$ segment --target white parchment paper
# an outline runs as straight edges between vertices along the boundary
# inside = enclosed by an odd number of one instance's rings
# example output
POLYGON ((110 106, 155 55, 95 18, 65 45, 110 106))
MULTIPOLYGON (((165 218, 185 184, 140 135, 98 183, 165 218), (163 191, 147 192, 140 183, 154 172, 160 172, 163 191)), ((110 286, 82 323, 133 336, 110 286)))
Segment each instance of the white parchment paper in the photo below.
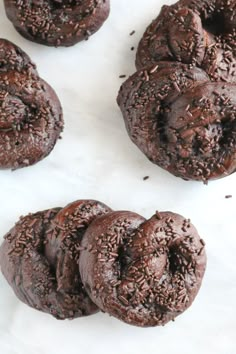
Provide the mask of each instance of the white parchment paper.
POLYGON ((15 30, 5 15, 3 1, 0 1, 0 36, 14 42, 27 52, 36 63, 41 76, 51 84, 58 94, 64 109, 65 129, 62 140, 58 142, 50 156, 34 166, 16 171, 0 171, 0 242, 5 233, 14 225, 20 215, 57 206, 63 206, 77 199, 88 198, 101 200, 116 210, 125 209, 135 211, 149 218, 156 210, 171 210, 190 217, 207 243, 208 265, 202 288, 192 307, 175 321, 162 328, 141 329, 126 325, 115 319, 100 313, 87 318, 61 322, 55 320, 49 316, 31 309, 18 301, 3 277, 0 274, 0 354, 173 354, 236 354, 236 231, 236 174, 221 180, 212 182, 208 186, 195 182, 186 182, 172 176, 149 162, 145 157, 131 142, 126 132, 121 114, 116 103, 117 92, 122 81, 118 75, 131 74, 135 71, 134 63, 135 51, 131 51, 132 46, 136 47, 146 26, 158 13, 164 1, 154 0, 111 0, 111 15, 101 30, 87 42, 81 43, 71 48, 50 48, 32 43, 22 38, 15 30), (227 194, 232 194, 234 198, 224 199, 227 194), (143 181, 143 176, 150 176, 149 180, 143 181), (133 37, 129 35, 132 30, 136 31, 133 37))

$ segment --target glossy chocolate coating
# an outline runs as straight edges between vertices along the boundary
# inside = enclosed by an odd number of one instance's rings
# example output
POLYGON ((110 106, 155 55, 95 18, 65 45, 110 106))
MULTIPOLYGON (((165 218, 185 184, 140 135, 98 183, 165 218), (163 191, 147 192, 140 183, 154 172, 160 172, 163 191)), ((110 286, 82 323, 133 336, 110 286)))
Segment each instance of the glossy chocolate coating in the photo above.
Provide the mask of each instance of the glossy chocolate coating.
POLYGON ((60 0, 26 0, 22 1, 14 0, 4 0, 6 13, 9 19, 20 34, 31 41, 50 46, 71 46, 85 39, 87 39, 99 29, 107 18, 110 10, 110 0, 68 0, 64 1, 60 0))
POLYGON ((148 66, 162 60, 175 61, 195 65, 205 70, 212 81, 236 82, 236 43, 235 39, 236 21, 236 6, 234 0, 205 0, 201 1, 195 0, 181 0, 170 6, 163 6, 159 15, 147 28, 139 44, 136 59, 136 65, 138 69, 148 66))
POLYGON ((37 72, 36 67, 27 54, 14 44, 4 39, 0 39, 0 168, 10 168, 14 169, 31 165, 46 157, 51 152, 63 129, 63 121, 61 104, 54 90, 43 80, 39 76, 37 72))
POLYGON ((14 228, 5 236, 5 240, 0 249, 0 263, 2 272, 18 298, 25 303, 33 308, 50 314, 59 319, 73 318, 90 315, 98 311, 97 307, 90 299, 85 290, 81 281, 78 266, 78 261, 80 254, 80 242, 87 227, 97 215, 98 216, 111 210, 103 204, 96 201, 87 200, 83 200, 73 203, 62 209, 58 208, 40 212, 23 217, 16 224, 14 228))
POLYGON ((204 244, 193 225, 187 220, 181 216, 170 212, 156 213, 151 219, 146 220, 140 215, 127 211, 112 212, 98 218, 89 226, 82 240, 82 250, 79 262, 82 281, 87 292, 100 309, 129 324, 144 327, 160 325, 164 325, 187 309, 192 303, 200 288, 206 265, 206 257, 204 249, 204 244))

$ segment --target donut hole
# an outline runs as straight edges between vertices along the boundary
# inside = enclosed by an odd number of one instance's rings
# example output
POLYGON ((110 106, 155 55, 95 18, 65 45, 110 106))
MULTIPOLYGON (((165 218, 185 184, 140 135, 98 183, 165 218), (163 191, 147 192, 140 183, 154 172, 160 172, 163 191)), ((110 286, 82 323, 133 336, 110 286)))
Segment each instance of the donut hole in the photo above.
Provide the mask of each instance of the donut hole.
POLYGON ((155 111, 156 107, 154 107, 152 111, 152 115, 156 116, 155 117, 154 119, 151 119, 157 123, 156 128, 160 139, 162 143, 167 144, 168 142, 168 138, 166 132, 166 117, 164 113, 158 112, 155 111))
POLYGON ((181 263, 179 254, 177 252, 176 248, 170 248, 168 257, 169 263, 169 271, 173 274, 177 271, 181 263))
POLYGON ((215 13, 213 16, 206 19, 202 21, 203 28, 208 32, 216 36, 222 35, 223 34, 227 32, 226 26, 225 24, 225 20, 221 13, 215 13))
POLYGON ((198 127, 195 132, 195 134, 192 138, 192 149, 193 151, 196 155, 201 154, 206 155, 204 156, 212 155, 212 152, 217 152, 220 148, 223 131, 221 124, 220 123, 218 124, 209 124, 208 126, 198 127))
POLYGON ((82 0, 80 5, 78 0, 51 0, 50 3, 54 6, 52 7, 57 8, 59 9, 69 5, 70 6, 82 5, 82 0))
POLYGON ((120 266, 121 271, 123 269, 127 269, 127 268, 130 264, 132 261, 132 260, 127 251, 125 251, 124 246, 120 246, 118 249, 118 263, 120 266))
POLYGON ((204 154, 205 156, 212 155, 213 152, 216 153, 222 148, 229 149, 230 145, 235 144, 235 140, 236 124, 232 125, 232 121, 228 120, 215 124, 211 124, 205 127, 202 127, 194 137, 192 144, 192 148, 195 154, 204 154))
POLYGON ((219 138, 219 143, 221 146, 225 146, 227 147, 231 145, 233 145, 234 146, 236 142, 236 123, 233 123, 233 125, 231 120, 226 120, 221 123, 222 134, 220 140, 219 138))

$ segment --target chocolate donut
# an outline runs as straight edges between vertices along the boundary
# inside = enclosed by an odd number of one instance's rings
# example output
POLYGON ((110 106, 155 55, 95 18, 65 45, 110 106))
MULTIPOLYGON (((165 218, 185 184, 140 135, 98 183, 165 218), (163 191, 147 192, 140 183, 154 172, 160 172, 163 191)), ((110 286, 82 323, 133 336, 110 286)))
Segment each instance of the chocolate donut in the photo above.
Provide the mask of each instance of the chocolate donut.
POLYGON ((123 114, 127 130, 132 140, 146 155, 150 160, 173 174, 186 180, 190 179, 204 181, 224 177, 236 171, 236 103, 235 99, 236 89, 236 43, 235 39, 236 23, 236 10, 235 1, 211 0, 181 0, 172 6, 163 6, 160 14, 147 29, 139 45, 136 60, 136 65, 140 70, 130 78, 122 85, 118 98, 118 103, 123 114))
POLYGON ((151 219, 147 220, 137 214, 126 211, 112 212, 95 219, 88 228, 82 240, 82 248, 79 263, 82 282, 91 298, 100 309, 130 324, 143 327, 161 325, 165 324, 183 312, 191 305, 199 290, 205 270, 206 262, 204 243, 200 238, 194 226, 187 220, 181 216, 170 212, 156 213, 151 219))
POLYGON ((0 263, 2 272, 18 298, 26 304, 33 308, 50 314, 59 319, 73 318, 90 315, 98 311, 97 307, 90 299, 85 291, 81 282, 78 265, 78 261, 80 253, 80 243, 86 229, 93 219, 111 210, 103 204, 96 201, 88 200, 82 200, 73 203, 62 209, 58 208, 40 212, 23 217, 7 235, 0 249, 0 263))
POLYGON ((0 39, 0 168, 10 168, 14 169, 31 165, 46 157, 52 150, 63 129, 62 109, 59 100, 54 91, 46 82, 39 77, 35 66, 27 55, 19 47, 4 39, 0 39))
POLYGON ((129 78, 122 86, 118 98, 118 103, 123 114, 127 130, 131 139, 144 153, 151 161, 175 175, 184 179, 200 180, 206 182, 211 179, 223 177, 233 173, 236 169, 236 85, 232 83, 211 82, 205 72, 196 67, 190 67, 181 63, 165 62, 160 62, 154 66, 139 71, 129 78))
POLYGON ((27 0, 23 1, 13 0, 4 0, 6 13, 9 19, 20 34, 31 41, 51 46, 71 46, 82 40, 87 39, 100 28, 109 15, 110 5, 110 0, 27 0))
POLYGON ((136 59, 136 65, 138 69, 151 65, 159 61, 178 61, 183 63, 196 65, 206 71, 212 81, 236 82, 236 43, 235 39, 236 21, 236 6, 234 0, 180 0, 176 4, 169 6, 163 6, 159 16, 148 27, 141 40, 138 49, 136 59))

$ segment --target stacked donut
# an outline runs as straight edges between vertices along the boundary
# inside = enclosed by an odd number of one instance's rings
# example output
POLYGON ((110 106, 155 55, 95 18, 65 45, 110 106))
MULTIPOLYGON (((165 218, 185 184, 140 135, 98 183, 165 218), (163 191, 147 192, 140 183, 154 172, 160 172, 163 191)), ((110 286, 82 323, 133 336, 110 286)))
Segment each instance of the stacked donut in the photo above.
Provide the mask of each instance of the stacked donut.
POLYGON ((205 245, 190 220, 170 212, 157 212, 148 220, 135 213, 127 211, 113 211, 101 202, 90 200, 79 200, 63 208, 56 208, 31 214, 21 218, 7 234, 0 250, 0 263, 3 274, 20 300, 34 308, 51 314, 58 319, 74 318, 89 315, 101 310, 129 324, 145 327, 165 324, 186 310, 192 303, 200 288, 206 265, 205 245))
POLYGON ((184 179, 190 179, 204 181, 223 177, 235 172, 236 168, 236 23, 236 12, 235 1, 227 0, 182 0, 171 6, 163 6, 160 14, 147 29, 139 45, 136 58, 136 66, 138 71, 123 84, 118 95, 118 103, 123 114, 127 130, 131 139, 151 161, 175 175, 184 179))

